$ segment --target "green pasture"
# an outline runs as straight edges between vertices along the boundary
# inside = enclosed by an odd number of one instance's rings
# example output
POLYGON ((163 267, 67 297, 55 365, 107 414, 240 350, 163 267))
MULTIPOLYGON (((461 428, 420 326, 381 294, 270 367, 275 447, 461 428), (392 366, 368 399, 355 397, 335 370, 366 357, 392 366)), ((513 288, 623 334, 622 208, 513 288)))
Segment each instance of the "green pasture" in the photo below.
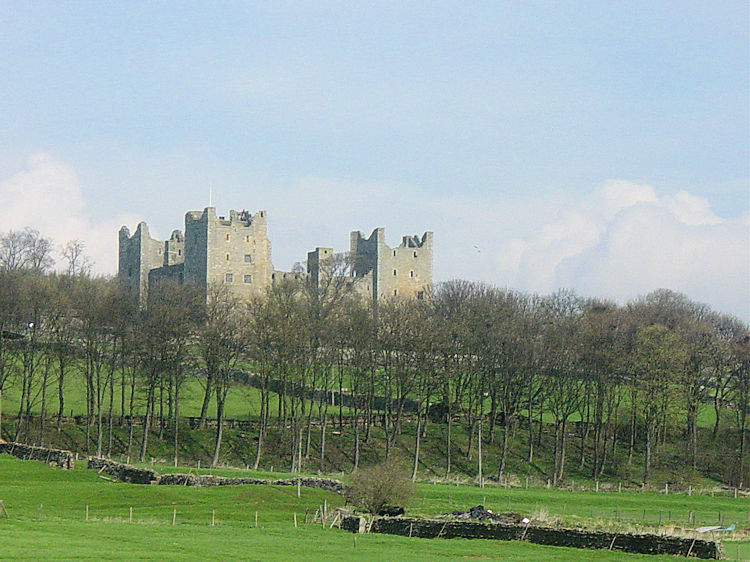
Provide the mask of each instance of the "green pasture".
MULTIPOLYGON (((0 515, 0 532, 3 542, 0 558, 23 559, 110 559, 119 560, 180 559, 319 560, 423 560, 475 558, 486 559, 571 561, 584 559, 672 561, 672 556, 642 556, 603 551, 587 551, 510 542, 453 539, 430 540, 381 535, 357 535, 352 534, 304 522, 305 512, 312 513, 325 501, 331 508, 344 502, 337 494, 302 487, 300 499, 294 487, 240 486, 206 488, 133 485, 107 481, 95 472, 79 468, 72 471, 58 470, 33 461, 22 461, 0 454, 0 498, 7 511, 7 517, 0 515), (298 527, 294 528, 293 513, 298 515, 298 527), (176 525, 172 526, 172 516, 176 511, 176 525)), ((554 490, 512 490, 420 483, 411 513, 431 515, 459 506, 463 509, 485 500, 487 505, 503 511, 509 500, 516 511, 542 503, 552 509, 564 502, 568 515, 586 517, 587 508, 603 515, 613 495, 571 494, 554 490)), ((691 498, 697 508, 724 509, 728 515, 741 515, 742 509, 732 507, 726 498, 691 498)), ((618 500, 639 502, 638 507, 661 500, 652 494, 630 494, 618 500)), ((737 551, 735 543, 726 543, 727 554, 732 559, 737 551)), ((741 543, 740 555, 750 557, 750 543, 741 543)), ((679 502, 678 498, 665 497, 665 502, 679 502)))
MULTIPOLYGON (((229 390, 225 407, 225 419, 241 419, 256 418, 260 415, 261 405, 261 393, 259 389, 245 385, 235 384, 229 390)), ((86 405, 85 382, 82 373, 76 371, 69 374, 64 385, 64 416, 86 415, 86 405)), ((180 393, 180 416, 197 418, 200 414, 205 391, 201 380, 189 377, 183 384, 180 393)), ((2 394, 2 408, 5 413, 16 413, 19 406, 20 391, 15 384, 7 384, 2 394)), ((58 393, 57 382, 47 388, 47 415, 51 416, 58 411, 58 393)), ((145 410, 145 391, 136 386, 134 405, 135 415, 143 415, 145 410)), ((121 412, 122 387, 117 379, 114 390, 113 411, 118 417, 121 412)), ((273 417, 278 410, 278 394, 270 393, 270 412, 273 417)), ((42 408, 38 389, 34 396, 32 412, 37 415, 42 408)), ((125 387, 125 413, 129 413, 130 386, 125 387)), ((213 397, 209 406, 208 417, 215 417, 217 412, 213 397)), ((168 412, 166 392, 163 398, 164 415, 168 412)), ((157 389, 156 398, 156 411, 158 416, 160 396, 157 389)), ((107 391, 105 398, 105 413, 108 407, 109 396, 107 391)), ((329 413, 338 412, 338 407, 329 406, 329 413)), ((351 413, 346 406, 343 410, 344 416, 351 413)))
MULTIPOLYGON (((260 416, 260 391, 256 388, 236 383, 229 390, 225 407, 225 417, 231 419, 246 419, 260 416)), ((65 416, 86 414, 85 380, 80 365, 74 363, 66 378, 64 388, 65 403, 64 412, 65 416)), ((196 378, 189 378, 182 384, 180 396, 180 415, 187 417, 200 415, 204 393, 204 387, 201 380, 196 378)), ((3 391, 2 402, 3 411, 12 412, 17 411, 20 392, 13 380, 9 379, 3 391)), ((713 404, 702 404, 699 410, 698 426, 704 428, 713 428, 716 417, 713 404)), ((50 377, 51 383, 47 391, 47 413, 57 412, 58 405, 56 377, 54 371, 50 377)), ((114 412, 120 416, 122 391, 120 373, 115 373, 114 412)), ((145 390, 136 386, 134 409, 135 415, 143 415, 145 407, 145 390)), ((621 415, 626 415, 630 408, 630 395, 623 390, 620 408, 621 415)), ((34 389, 32 413, 40 413, 40 391, 38 387, 34 389)), ((270 409, 272 415, 278 410, 278 395, 271 392, 270 409)), ((725 423, 733 420, 733 412, 724 408, 721 415, 725 423)), ((250 372, 256 371, 252 362, 241 362, 238 367, 250 372)), ((554 416, 549 412, 544 412, 542 418, 544 422, 550 424, 554 423, 554 416)), ((580 412, 574 412, 568 420, 568 424, 581 421, 580 412)), ((130 386, 126 386, 125 391, 126 396, 125 409, 127 414, 129 407, 130 386)), ((212 400, 209 410, 209 416, 215 416, 215 401, 212 400)), ((350 386, 349 373, 344 373, 343 381, 345 386, 350 386)), ((166 394, 161 398, 166 412, 167 400, 166 394)), ((333 382, 338 380, 337 370, 334 366, 333 382)), ((352 414, 348 407, 341 409, 345 415, 352 414)), ((108 390, 105 394, 105 408, 108 403, 109 395, 108 390)), ((338 412, 339 408, 331 406, 329 412, 338 412)), ((432 396, 432 402, 438 401, 440 396, 432 396)), ((157 389, 157 412, 159 403, 159 393, 157 389)), ((682 419, 677 418, 676 423, 682 423, 682 419)), ((526 415, 526 411, 522 409, 521 414, 526 415)))

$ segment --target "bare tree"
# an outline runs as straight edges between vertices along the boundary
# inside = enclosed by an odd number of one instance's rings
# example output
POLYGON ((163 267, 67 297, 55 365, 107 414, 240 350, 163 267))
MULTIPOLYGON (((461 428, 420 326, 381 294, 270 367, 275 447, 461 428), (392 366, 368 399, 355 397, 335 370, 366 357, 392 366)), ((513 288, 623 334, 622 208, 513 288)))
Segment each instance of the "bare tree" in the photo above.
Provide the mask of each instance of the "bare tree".
POLYGON ((85 252, 85 242, 75 239, 67 242, 62 251, 62 255, 67 262, 67 274, 74 277, 77 276, 87 275, 90 273, 92 264, 85 252))
POLYGON ((213 467, 218 463, 223 433, 224 410, 227 394, 232 382, 236 365, 247 348, 247 333, 242 321, 239 301, 231 295, 226 285, 212 285, 208 289, 202 324, 198 331, 198 344, 201 366, 207 374, 210 373, 214 386, 214 394, 216 401, 217 425, 212 462, 213 467))
POLYGON ((49 270, 54 264, 52 256, 52 243, 50 239, 42 237, 37 230, 28 227, 22 231, 10 231, 0 235, 0 270, 11 271, 22 269, 30 269, 41 272, 49 270))

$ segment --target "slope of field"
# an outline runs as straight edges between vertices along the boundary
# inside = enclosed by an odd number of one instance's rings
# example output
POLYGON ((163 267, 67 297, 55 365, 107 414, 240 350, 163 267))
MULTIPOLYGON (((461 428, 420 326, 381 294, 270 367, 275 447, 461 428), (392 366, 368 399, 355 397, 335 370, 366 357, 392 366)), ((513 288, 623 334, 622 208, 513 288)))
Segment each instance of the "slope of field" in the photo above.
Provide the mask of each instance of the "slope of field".
MULTIPOLYGON (((428 540, 378 535, 354 535, 304 522, 305 513, 312 514, 324 501, 330 506, 343 505, 343 500, 333 493, 303 488, 299 499, 294 487, 248 486, 210 488, 189 488, 178 486, 140 486, 107 481, 91 470, 60 471, 38 463, 0 455, 0 495, 9 517, 0 517, 3 557, 22 559, 164 559, 233 558, 262 560, 299 559, 429 560, 471 558, 514 560, 579 560, 595 556, 599 560, 674 560, 670 557, 655 557, 538 546, 521 543, 472 540, 428 540), (299 526, 294 528, 293 517, 296 512, 299 526), (176 526, 171 523, 176 511, 176 526), (255 513, 260 524, 255 527, 255 513)), ((513 490, 425 484, 420 485, 410 513, 429 515, 482 502, 501 511, 509 504, 514 511, 523 511, 541 505, 553 510, 564 501, 567 516, 585 519, 587 509, 603 517, 614 498, 610 495, 576 494, 543 490, 513 490)), ((733 509, 728 498, 692 498, 693 508, 704 502, 707 510, 723 509, 728 517, 739 517, 747 503, 738 500, 733 509)), ((659 498, 648 494, 631 494, 619 501, 637 502, 637 508, 658 503, 659 498)), ((680 505, 686 499, 666 496, 661 508, 680 505)), ((736 544, 727 542, 728 556, 735 557, 736 544)), ((743 543, 741 555, 750 557, 750 543, 743 543)))

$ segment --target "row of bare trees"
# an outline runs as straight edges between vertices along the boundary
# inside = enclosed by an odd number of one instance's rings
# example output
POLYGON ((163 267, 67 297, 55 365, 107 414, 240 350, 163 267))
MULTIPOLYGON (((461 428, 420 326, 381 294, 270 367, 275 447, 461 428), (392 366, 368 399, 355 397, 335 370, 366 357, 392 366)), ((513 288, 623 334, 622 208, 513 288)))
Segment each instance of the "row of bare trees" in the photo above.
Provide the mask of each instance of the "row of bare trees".
POLYGON ((747 324, 670 291, 660 290, 622 306, 562 291, 543 297, 459 280, 440 284, 428 298, 417 300, 393 299, 376 305, 357 296, 343 260, 335 261, 319 280, 288 280, 274 285, 262 296, 241 303, 222 287, 198 288, 165 284, 152 287, 144 309, 114 281, 90 277, 83 268, 52 275, 33 265, 0 269, 0 393, 11 389, 19 402, 12 439, 43 441, 47 422, 61 429, 67 400, 79 386, 85 407, 87 453, 111 455, 116 424, 127 428, 126 451, 145 459, 150 435, 173 438, 175 461, 179 450, 181 391, 190 376, 203 383, 202 424, 215 412, 214 465, 220 458, 227 397, 239 367, 251 369, 261 380, 255 467, 262 463, 270 429, 286 444, 291 470, 326 467, 328 427, 338 416, 339 430, 351 432, 353 468, 358 467, 374 427, 384 436, 382 455, 388 460, 407 424, 414 437, 412 471, 416 478, 423 440, 435 424, 444 437, 444 470, 450 474, 457 459, 475 463, 481 480, 490 465, 494 479, 506 476, 510 457, 523 457, 529 466, 547 465, 554 484, 563 481, 571 466, 596 478, 640 461, 644 483, 669 450, 680 447, 679 460, 696 471, 712 471, 710 451, 731 448, 728 478, 738 485, 747 484, 747 415, 750 404, 750 338, 747 324), (309 399, 313 392, 351 396, 346 418, 342 400, 309 399), (701 433, 698 420, 710 409, 714 427, 701 433), (454 443, 457 427, 468 434, 468 445, 454 443), (136 412, 146 417, 140 428, 134 421, 136 412))

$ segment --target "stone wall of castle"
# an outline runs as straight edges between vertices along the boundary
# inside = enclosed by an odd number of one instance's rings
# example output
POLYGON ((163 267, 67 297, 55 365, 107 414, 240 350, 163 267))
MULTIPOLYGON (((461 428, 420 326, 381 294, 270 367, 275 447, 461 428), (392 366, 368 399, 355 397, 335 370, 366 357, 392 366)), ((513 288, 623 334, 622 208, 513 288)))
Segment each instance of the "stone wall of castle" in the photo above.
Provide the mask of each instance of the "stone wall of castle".
MULTIPOLYGON (((184 235, 177 229, 166 242, 151 238, 146 223, 140 223, 132 236, 125 225, 120 229, 118 279, 140 295, 141 302, 145 302, 149 287, 164 281, 195 284, 206 290, 211 285, 227 285, 237 297, 244 299, 264 293, 270 284, 287 279, 301 279, 306 277, 305 273, 275 271, 271 261, 271 246, 267 236, 266 211, 254 213, 230 211, 229 217, 217 216, 214 207, 208 207, 201 211, 186 212, 184 235)), ((396 297, 423 298, 432 282, 432 259, 433 233, 427 232, 421 236, 404 236, 401 245, 391 248, 386 244, 384 228, 376 228, 368 239, 359 231, 351 233, 350 263, 343 267, 335 266, 333 249, 320 247, 307 255, 308 274, 314 283, 320 283, 323 275, 345 275, 352 288, 366 298, 375 300, 396 297)))
POLYGON ((208 207, 202 212, 187 212, 185 220, 185 282, 196 283, 204 287, 214 284, 229 285, 233 293, 241 298, 262 294, 271 282, 273 270, 270 245, 267 235, 266 213, 262 210, 253 215, 247 212, 230 211, 229 218, 217 216, 214 207, 208 207))
POLYGON ((119 245, 118 278, 125 286, 138 293, 143 302, 147 294, 149 285, 149 275, 152 270, 159 268, 164 264, 165 243, 151 238, 148 227, 145 222, 140 222, 133 236, 125 225, 119 230, 119 245))
POLYGON ((361 232, 351 232, 351 255, 353 256, 355 276, 363 280, 358 290, 376 300, 394 297, 423 298, 432 283, 433 243, 433 233, 428 231, 421 236, 404 236, 400 245, 392 248, 386 244, 384 228, 376 228, 369 238, 364 238, 361 232))

